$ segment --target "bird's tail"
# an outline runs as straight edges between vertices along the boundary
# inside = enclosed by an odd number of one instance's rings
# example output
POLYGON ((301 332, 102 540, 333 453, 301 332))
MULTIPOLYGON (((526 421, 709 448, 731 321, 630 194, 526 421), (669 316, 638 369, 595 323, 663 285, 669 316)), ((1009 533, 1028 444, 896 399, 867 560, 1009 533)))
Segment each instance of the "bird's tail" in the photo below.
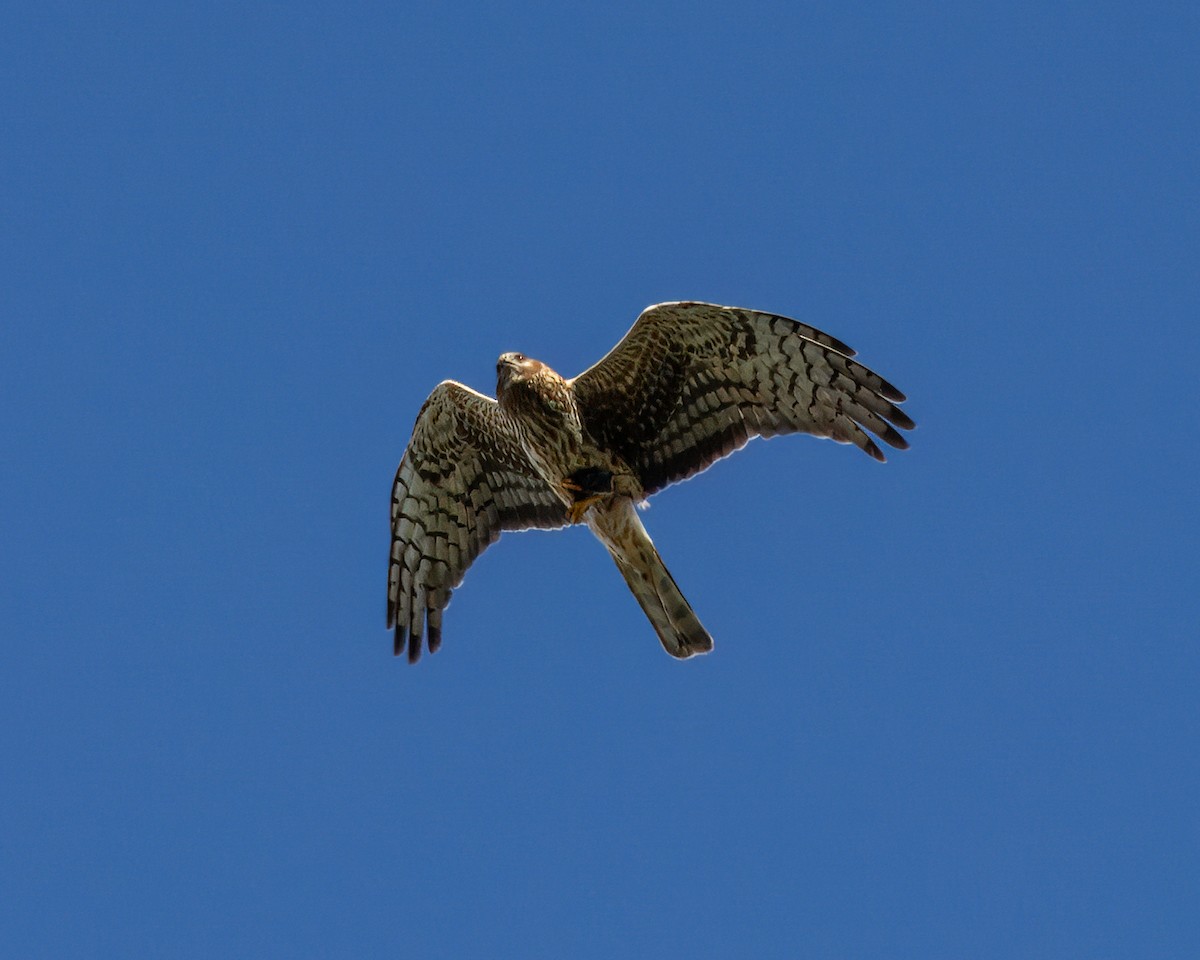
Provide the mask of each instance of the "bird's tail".
POLYGON ((682 594, 645 530, 630 501, 620 497, 614 504, 598 505, 588 513, 588 524, 607 547, 624 579, 654 628, 665 650, 671 655, 681 659, 713 650, 713 641, 682 594))

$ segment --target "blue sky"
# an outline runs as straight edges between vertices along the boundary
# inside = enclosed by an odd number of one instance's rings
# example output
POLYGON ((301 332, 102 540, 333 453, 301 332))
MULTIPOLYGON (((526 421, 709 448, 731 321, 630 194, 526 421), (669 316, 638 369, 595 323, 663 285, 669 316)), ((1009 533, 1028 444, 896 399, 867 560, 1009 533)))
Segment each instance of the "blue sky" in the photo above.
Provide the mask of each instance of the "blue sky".
POLYGON ((1199 947, 1196 456, 1193 422, 1200 232, 1196 10, 1182 3, 796 4, 422 5, 41 3, 7 13, 0 60, 2 249, 0 597, 3 609, 0 937, 11 956, 818 957, 1192 957, 1199 947), (414 668, 394 658, 383 622, 389 484, 423 398, 444 377, 491 390, 497 354, 518 349, 573 375, 605 353, 647 303, 696 298, 783 312, 829 330, 910 395, 914 448, 881 466, 849 448, 798 437, 760 443, 656 498, 644 521, 717 645, 713 655, 681 663, 668 658, 605 553, 584 530, 507 536, 478 561, 446 614, 444 649, 414 668))

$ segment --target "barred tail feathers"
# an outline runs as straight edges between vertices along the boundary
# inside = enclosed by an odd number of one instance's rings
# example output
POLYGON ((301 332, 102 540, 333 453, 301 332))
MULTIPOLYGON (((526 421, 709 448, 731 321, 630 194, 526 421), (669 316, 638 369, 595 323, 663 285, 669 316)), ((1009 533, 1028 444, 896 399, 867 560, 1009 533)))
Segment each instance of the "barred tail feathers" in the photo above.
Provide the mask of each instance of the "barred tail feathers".
POLYGON ((626 583, 654 628, 664 648, 671 656, 682 659, 713 650, 713 641, 680 590, 649 537, 630 500, 622 497, 608 502, 597 504, 588 511, 585 521, 610 552, 626 583))

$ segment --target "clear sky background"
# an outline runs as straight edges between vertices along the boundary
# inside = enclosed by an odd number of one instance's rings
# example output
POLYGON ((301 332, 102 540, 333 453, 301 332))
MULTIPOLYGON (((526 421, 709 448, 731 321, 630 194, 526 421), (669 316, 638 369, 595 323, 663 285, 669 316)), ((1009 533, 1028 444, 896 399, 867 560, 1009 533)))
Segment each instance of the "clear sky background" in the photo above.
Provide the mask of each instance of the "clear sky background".
POLYGON ((1195 376, 1200 295, 1200 18, 1193 3, 307 4, 48 3, 8 11, 0 37, 0 410, 0 580, 4 660, 0 673, 0 940, 8 957, 1192 957, 1200 955, 1200 773, 1195 376), (717 644, 712 656, 671 661, 601 547, 583 529, 505 537, 473 567, 446 616, 444 648, 415 667, 393 658, 384 622, 389 484, 424 396, 444 377, 492 391, 496 355, 519 349, 572 376, 602 356, 650 302, 701 299, 778 311, 831 331, 910 395, 914 447, 881 466, 853 449, 802 437, 761 442, 655 499, 644 521, 717 644))

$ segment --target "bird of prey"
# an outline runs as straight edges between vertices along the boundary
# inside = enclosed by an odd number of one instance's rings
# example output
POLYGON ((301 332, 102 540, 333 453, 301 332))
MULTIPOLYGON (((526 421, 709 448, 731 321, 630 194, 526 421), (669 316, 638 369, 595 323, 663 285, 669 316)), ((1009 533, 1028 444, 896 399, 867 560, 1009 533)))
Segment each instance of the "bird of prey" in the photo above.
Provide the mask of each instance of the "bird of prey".
POLYGON ((586 524, 607 549, 668 653, 680 659, 711 650, 714 643, 671 577, 634 508, 670 484, 690 478, 754 438, 799 432, 853 444, 877 460, 885 459, 869 432, 896 449, 909 445, 896 428, 912 429, 915 423, 896 405, 906 399, 898 389, 855 360, 848 345, 808 325, 775 314, 698 302, 666 302, 647 308, 611 353, 569 381, 542 363, 518 353, 503 353, 498 359, 496 400, 451 380, 440 383, 423 404, 393 483, 386 625, 394 631, 394 652, 416 662, 425 636, 431 654, 441 645, 443 612, 472 561, 504 531, 586 524))

